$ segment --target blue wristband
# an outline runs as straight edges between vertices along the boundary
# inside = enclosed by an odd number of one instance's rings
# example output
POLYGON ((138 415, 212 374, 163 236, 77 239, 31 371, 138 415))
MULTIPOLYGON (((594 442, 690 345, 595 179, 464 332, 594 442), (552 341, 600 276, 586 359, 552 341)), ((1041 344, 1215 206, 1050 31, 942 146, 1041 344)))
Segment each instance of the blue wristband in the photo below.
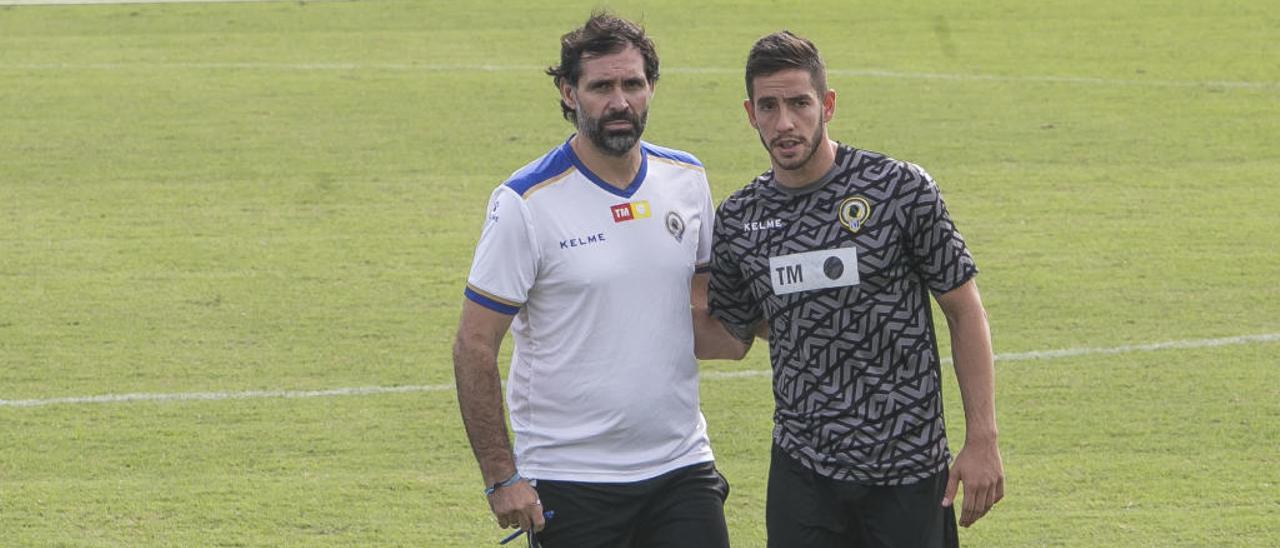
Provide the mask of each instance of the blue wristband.
POLYGON ((484 489, 484 493, 486 497, 490 496, 498 489, 508 487, 523 479, 517 470, 508 478, 484 489))

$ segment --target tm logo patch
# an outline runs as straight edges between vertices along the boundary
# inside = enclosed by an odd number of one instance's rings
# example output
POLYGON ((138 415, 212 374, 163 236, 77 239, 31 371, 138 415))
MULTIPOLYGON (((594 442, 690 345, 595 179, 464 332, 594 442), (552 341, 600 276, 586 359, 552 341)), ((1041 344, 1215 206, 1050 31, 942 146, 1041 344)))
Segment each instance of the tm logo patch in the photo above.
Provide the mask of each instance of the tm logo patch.
POLYGON ((835 249, 813 251, 781 256, 770 257, 769 262, 770 279, 773 292, 777 295, 781 295, 804 291, 856 285, 860 282, 857 265, 857 248, 847 247, 835 249))
POLYGON ((649 202, 645 200, 632 202, 615 205, 610 207, 612 216, 615 223, 647 218, 651 216, 651 212, 649 202))

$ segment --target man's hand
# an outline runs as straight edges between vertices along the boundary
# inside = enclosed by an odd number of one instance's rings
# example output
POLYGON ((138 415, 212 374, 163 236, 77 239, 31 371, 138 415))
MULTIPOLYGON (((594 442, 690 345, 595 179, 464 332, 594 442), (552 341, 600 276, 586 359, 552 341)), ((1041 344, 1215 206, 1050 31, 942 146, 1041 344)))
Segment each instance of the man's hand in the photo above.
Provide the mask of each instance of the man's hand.
POLYGON ((535 489, 525 480, 521 480, 507 487, 501 487, 488 496, 488 502, 501 528, 517 528, 527 531, 541 531, 545 524, 542 506, 535 489))
POLYGON ((949 508, 954 502, 958 483, 964 483, 963 505, 959 520, 960 525, 967 528, 985 515, 1004 495, 1004 476, 1002 460, 995 442, 987 443, 967 443, 958 454, 950 472, 947 485, 941 505, 949 508))

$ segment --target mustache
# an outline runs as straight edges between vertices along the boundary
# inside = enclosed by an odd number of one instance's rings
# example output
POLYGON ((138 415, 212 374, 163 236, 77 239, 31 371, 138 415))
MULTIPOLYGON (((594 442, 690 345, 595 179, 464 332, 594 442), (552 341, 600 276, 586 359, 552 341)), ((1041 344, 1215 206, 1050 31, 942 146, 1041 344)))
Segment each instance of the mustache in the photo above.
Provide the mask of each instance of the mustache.
POLYGON ((635 125, 639 125, 639 116, 633 112, 625 111, 619 111, 612 114, 608 114, 599 119, 599 124, 603 125, 613 121, 624 121, 629 122, 635 125))
POLYGON ((796 141, 800 144, 804 144, 808 142, 807 138, 797 135, 785 135, 774 138, 768 143, 771 147, 776 146, 781 142, 787 140, 792 140, 796 141))

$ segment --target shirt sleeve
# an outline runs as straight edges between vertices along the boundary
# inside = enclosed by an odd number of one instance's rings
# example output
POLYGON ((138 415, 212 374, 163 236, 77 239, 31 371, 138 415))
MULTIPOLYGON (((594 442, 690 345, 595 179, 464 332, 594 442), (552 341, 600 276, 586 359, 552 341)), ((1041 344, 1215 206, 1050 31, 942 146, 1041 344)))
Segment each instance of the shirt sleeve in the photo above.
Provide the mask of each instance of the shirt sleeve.
POLYGON ((516 314, 525 302, 536 277, 538 258, 536 242, 527 207, 522 198, 505 186, 500 186, 492 194, 488 203, 483 228, 478 242, 464 293, 467 298, 496 312, 512 315, 516 314))
POLYGON ((710 267, 712 251, 713 230, 715 215, 711 197, 709 185, 704 177, 703 182, 703 195, 701 207, 699 214, 700 217, 698 239, 695 262, 695 272, 701 273, 709 271, 710 267))
POLYGON ((913 266, 934 294, 945 293, 962 285, 976 275, 978 270, 962 236, 953 224, 937 184, 922 168, 908 165, 911 175, 917 178, 918 189, 908 207, 907 225, 911 245, 910 252, 913 266))
POLYGON ((754 336, 754 328, 763 318, 762 310, 751 289, 749 281, 743 276, 739 256, 734 251, 733 238, 734 234, 725 223, 723 203, 716 215, 712 240, 712 251, 709 281, 709 306, 711 315, 719 319, 732 334, 741 340, 750 341, 754 336))

